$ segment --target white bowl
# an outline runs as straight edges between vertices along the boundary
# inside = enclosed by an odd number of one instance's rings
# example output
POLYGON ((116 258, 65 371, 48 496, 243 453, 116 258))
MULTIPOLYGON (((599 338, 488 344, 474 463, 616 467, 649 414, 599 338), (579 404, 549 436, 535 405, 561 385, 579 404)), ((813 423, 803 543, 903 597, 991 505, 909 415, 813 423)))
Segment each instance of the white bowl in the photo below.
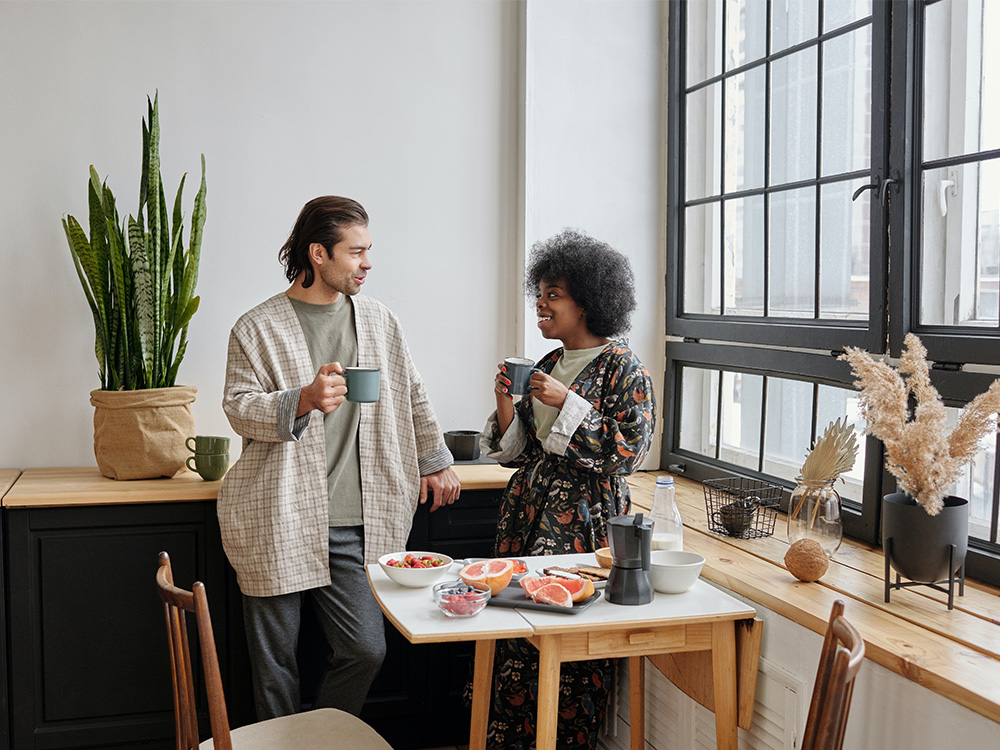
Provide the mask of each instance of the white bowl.
POLYGON ((446 572, 450 569, 453 559, 445 554, 423 551, 402 551, 381 556, 378 561, 381 568, 390 579, 403 587, 418 588, 427 587, 439 581, 446 572), (431 568, 402 568, 389 565, 388 561, 392 559, 402 561, 407 554, 417 557, 428 556, 437 558, 443 561, 441 565, 431 568))
POLYGON ((650 556, 650 577, 654 590, 658 592, 672 594, 685 592, 691 588, 699 576, 705 561, 702 555, 692 552, 673 550, 653 550, 650 556))

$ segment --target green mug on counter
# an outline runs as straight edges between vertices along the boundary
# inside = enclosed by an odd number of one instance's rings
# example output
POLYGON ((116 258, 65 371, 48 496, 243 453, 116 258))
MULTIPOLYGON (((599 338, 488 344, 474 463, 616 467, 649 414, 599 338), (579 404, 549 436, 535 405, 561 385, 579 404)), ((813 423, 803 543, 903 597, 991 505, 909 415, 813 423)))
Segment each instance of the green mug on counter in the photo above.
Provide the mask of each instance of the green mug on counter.
POLYGON ((230 444, 230 438, 218 436, 206 436, 201 435, 187 438, 185 444, 189 451, 196 454, 219 454, 228 453, 230 444), (194 445, 192 447, 192 441, 194 441, 194 445))
POLYGON ((187 458, 186 463, 188 469, 198 473, 205 481, 215 481, 221 479, 225 474, 229 466, 229 454, 227 452, 214 454, 197 453, 187 458))

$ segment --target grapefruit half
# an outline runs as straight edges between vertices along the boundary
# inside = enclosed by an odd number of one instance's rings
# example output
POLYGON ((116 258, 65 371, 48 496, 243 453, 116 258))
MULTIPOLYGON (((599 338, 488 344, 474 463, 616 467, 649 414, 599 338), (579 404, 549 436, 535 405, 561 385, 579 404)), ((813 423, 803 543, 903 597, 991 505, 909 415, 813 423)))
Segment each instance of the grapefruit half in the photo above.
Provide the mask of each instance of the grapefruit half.
POLYGON ((512 561, 508 559, 493 559, 471 563, 463 567, 459 573, 460 577, 467 583, 478 582, 488 584, 494 596, 507 587, 511 580, 514 566, 512 561))

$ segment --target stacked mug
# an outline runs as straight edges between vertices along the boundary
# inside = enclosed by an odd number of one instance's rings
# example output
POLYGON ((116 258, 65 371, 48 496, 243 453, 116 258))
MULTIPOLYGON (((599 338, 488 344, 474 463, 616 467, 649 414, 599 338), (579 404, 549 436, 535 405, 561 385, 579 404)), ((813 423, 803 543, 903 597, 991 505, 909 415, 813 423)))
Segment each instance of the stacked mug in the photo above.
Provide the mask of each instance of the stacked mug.
POLYGON ((194 455, 188 457, 186 463, 189 470, 197 472, 204 480, 213 481, 221 479, 225 474, 229 466, 229 438, 217 436, 195 436, 186 438, 186 446, 194 455))

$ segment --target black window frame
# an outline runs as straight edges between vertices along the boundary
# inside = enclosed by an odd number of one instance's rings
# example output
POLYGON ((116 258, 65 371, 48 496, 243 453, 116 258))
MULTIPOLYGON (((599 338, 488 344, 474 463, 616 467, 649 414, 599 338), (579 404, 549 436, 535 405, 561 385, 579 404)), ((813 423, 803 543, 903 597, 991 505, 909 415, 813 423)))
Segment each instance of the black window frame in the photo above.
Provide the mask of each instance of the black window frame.
MULTIPOLYGON (((963 369, 973 356, 977 365, 1000 365, 1000 328, 983 328, 918 325, 920 297, 920 239, 922 160, 920 126, 922 114, 923 22, 925 6, 941 0, 872 1, 872 153, 883 155, 864 176, 874 188, 864 199, 871 200, 869 279, 869 318, 867 322, 703 315, 683 312, 685 208, 709 200, 686 201, 684 185, 686 111, 680 99, 693 88, 685 88, 687 0, 671 3, 668 24, 667 207, 666 350, 664 417, 660 467, 697 480, 734 474, 767 480, 792 490, 790 482, 680 449, 680 374, 684 366, 740 372, 852 388, 854 380, 847 363, 835 359, 846 346, 857 346, 875 354, 899 355, 907 331, 919 334, 936 366, 931 377, 947 406, 960 407, 988 388, 997 375, 963 369)), ((895 491, 895 479, 885 470, 882 443, 868 437, 862 503, 844 503, 845 534, 878 545, 882 495, 895 491)), ((1000 544, 970 539, 967 574, 975 578, 1000 585, 1000 544)), ((993 436, 998 442, 995 459, 991 535, 995 540, 1000 522, 1000 436, 993 436)), ((752 61, 700 83, 704 86, 763 63, 752 61)), ((805 42, 773 55, 768 42, 765 61, 777 59, 804 47, 805 42)), ((770 36, 772 0, 767 0, 767 28, 770 36)), ((819 175, 803 184, 819 185, 828 180, 819 175)), ((959 163, 968 156, 933 163, 959 163)), ((864 25, 856 21, 836 33, 864 25)), ((722 185, 720 199, 733 196, 722 185)), ((817 111, 817 128, 820 133, 822 112, 817 111)), ((766 176, 763 189, 755 192, 769 193, 766 176)))

